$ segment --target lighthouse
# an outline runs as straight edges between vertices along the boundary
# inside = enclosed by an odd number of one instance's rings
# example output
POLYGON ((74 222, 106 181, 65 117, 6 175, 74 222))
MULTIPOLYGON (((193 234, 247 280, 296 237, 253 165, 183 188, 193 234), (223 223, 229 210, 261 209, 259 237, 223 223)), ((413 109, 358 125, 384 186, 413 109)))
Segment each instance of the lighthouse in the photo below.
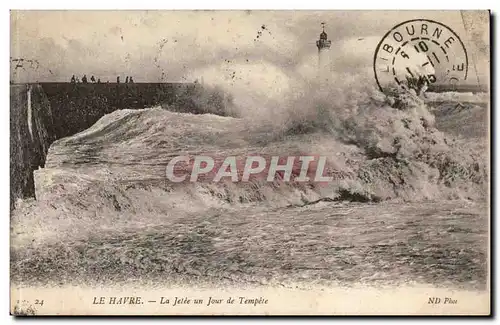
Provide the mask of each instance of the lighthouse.
POLYGON ((330 69, 329 50, 331 45, 331 41, 329 40, 326 32, 325 31, 325 22, 321 23, 322 27, 322 32, 320 35, 319 40, 315 41, 318 49, 318 76, 321 83, 327 83, 330 75, 330 69))

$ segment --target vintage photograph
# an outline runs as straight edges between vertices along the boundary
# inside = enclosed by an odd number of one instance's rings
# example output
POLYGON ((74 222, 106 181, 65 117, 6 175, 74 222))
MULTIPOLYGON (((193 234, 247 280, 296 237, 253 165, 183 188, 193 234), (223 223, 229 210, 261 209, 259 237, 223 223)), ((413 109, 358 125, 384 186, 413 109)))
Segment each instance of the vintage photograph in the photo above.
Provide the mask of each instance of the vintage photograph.
POLYGON ((10 313, 16 316, 71 315, 490 315, 490 68, 490 11, 291 10, 281 11, 259 10, 10 10, 10 313))

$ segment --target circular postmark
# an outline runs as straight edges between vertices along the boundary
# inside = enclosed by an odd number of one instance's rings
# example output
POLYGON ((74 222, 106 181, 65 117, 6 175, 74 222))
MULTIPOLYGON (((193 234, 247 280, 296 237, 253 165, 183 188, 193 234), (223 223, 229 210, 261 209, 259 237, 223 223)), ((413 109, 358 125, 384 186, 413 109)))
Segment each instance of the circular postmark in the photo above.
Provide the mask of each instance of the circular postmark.
POLYGON ((468 69, 468 58, 466 49, 461 39, 451 28, 439 22, 426 19, 416 19, 403 22, 395 26, 385 34, 376 48, 373 65, 376 81, 379 89, 383 92, 391 88, 409 84, 412 79, 422 78, 429 84, 434 84, 438 86, 455 85, 467 79, 468 69))

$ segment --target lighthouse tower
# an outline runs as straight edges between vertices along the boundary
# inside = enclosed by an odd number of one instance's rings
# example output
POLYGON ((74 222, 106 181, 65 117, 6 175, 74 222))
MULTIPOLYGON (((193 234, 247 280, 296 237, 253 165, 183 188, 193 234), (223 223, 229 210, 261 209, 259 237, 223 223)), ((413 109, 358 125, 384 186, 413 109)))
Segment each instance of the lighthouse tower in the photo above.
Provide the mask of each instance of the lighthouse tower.
POLYGON ((319 40, 315 41, 318 49, 318 76, 321 83, 327 83, 330 75, 330 69, 329 50, 331 45, 331 41, 329 40, 326 32, 325 31, 325 24, 323 21, 322 26, 323 31, 320 35, 319 40))

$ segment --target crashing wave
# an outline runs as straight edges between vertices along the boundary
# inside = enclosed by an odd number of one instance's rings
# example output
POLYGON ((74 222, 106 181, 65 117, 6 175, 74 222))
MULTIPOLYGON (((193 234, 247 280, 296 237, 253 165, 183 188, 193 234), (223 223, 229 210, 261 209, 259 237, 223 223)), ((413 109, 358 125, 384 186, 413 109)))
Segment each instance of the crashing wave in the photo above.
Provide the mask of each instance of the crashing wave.
MULTIPOLYGON (((30 232, 14 236, 16 241, 31 240, 35 232, 45 233, 53 231, 55 240, 62 230, 75 238, 92 229, 99 219, 99 227, 113 229, 116 220, 127 219, 130 227, 156 223, 163 218, 178 218, 215 209, 236 209, 249 206, 254 210, 308 205, 324 201, 380 202, 386 200, 418 201, 456 199, 485 201, 488 196, 488 151, 477 143, 487 143, 487 137, 458 136, 438 130, 441 116, 435 118, 429 105, 416 96, 399 96, 400 105, 395 105, 396 98, 384 95, 373 89, 354 87, 348 92, 333 88, 327 92, 305 91, 266 118, 243 119, 206 114, 198 115, 171 112, 161 108, 116 111, 103 117, 92 127, 76 135, 56 141, 49 150, 45 167, 35 171, 36 200, 19 201, 13 216, 13 223, 30 232), (259 180, 248 182, 208 182, 171 184, 165 178, 165 166, 174 157, 182 155, 206 155, 223 158, 229 156, 245 157, 252 154, 285 156, 303 154, 327 156, 327 172, 334 180, 327 184, 270 182, 259 180), (44 221, 58 219, 57 226, 44 221), (74 228, 75 217, 82 226, 74 228)), ((462 131, 464 122, 460 114, 451 111, 446 116, 448 130, 462 131)), ((476 119, 474 115, 467 115, 469 119, 476 119)))

